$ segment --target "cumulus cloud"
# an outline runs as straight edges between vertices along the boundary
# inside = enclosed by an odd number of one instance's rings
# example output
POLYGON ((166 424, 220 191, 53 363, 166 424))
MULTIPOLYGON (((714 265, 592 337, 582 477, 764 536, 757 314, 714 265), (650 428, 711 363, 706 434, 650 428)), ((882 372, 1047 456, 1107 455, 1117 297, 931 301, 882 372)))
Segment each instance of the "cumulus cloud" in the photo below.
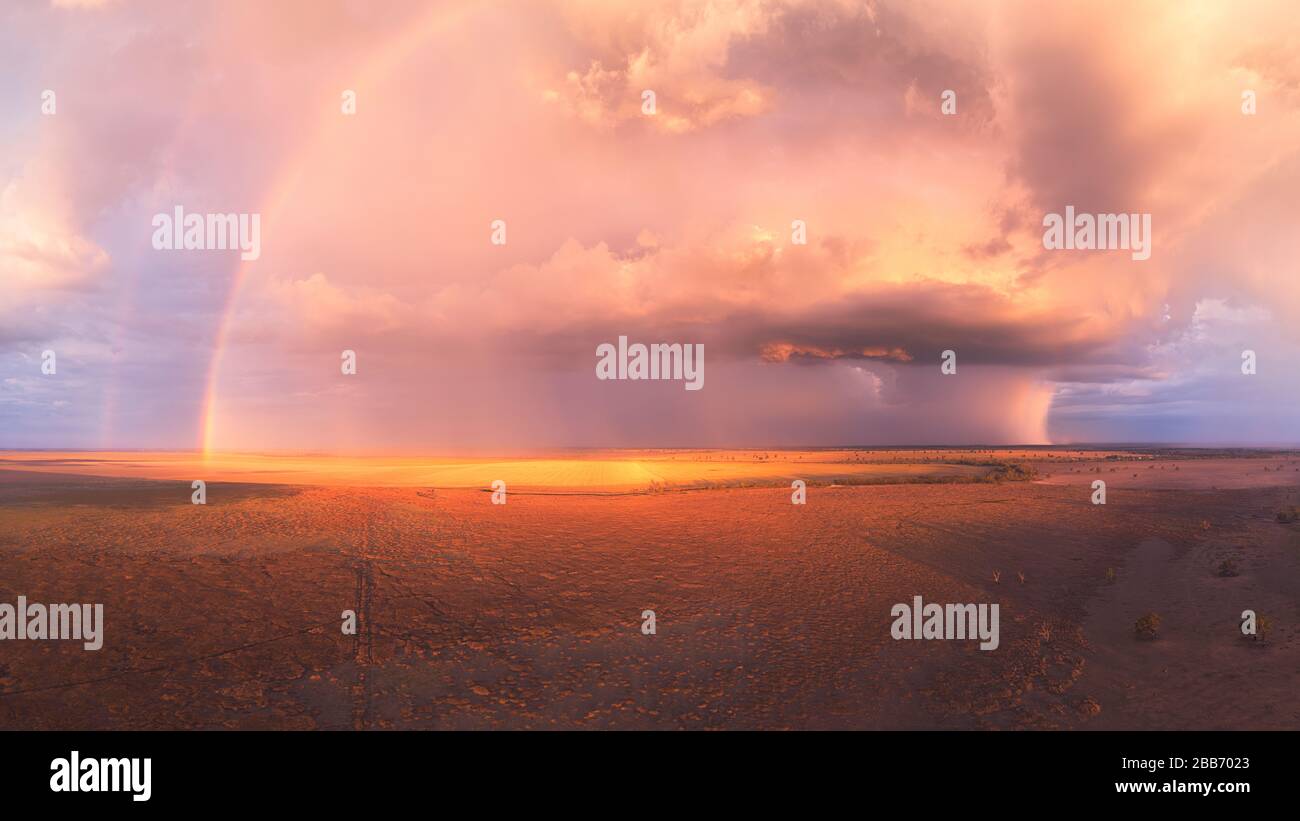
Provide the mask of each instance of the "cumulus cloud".
MULTIPOLYGON (((510 5, 398 2, 378 11, 354 4, 107 5, 88 16, 41 7, 5 11, 0 38, 31 101, 47 86, 59 90, 59 114, 43 118, 35 103, 0 130, 8 150, 0 174, 0 348, 10 379, 7 429, 31 437, 29 402, 72 401, 67 430, 93 429, 95 443, 193 445, 209 429, 217 446, 368 444, 694 444, 1161 438, 1231 439, 1245 427, 1282 439, 1294 428, 1237 402, 1232 380, 1242 346, 1281 362, 1300 340, 1300 281, 1291 218, 1300 203, 1300 102, 1288 5, 1259 2, 1247 13, 1227 7, 862 0, 559 1, 510 5), (618 336, 706 344, 709 377, 704 397, 594 381, 593 348, 618 336), (181 203, 190 211, 261 212, 264 253, 252 264, 214 252, 162 255, 147 246, 149 215, 181 203), (1084 212, 1151 212, 1155 237, 1150 261, 1123 253, 1045 251, 1041 219, 1070 205, 1084 212), (23 374, 33 346, 56 343, 76 351, 84 383, 73 396, 48 396, 23 374), (337 362, 342 348, 359 352, 358 388, 340 389, 337 362), (162 434, 141 419, 164 407, 184 407, 162 434), (960 378, 940 377, 941 351, 957 351, 960 378), (1259 93, 1258 115, 1239 112, 1244 87, 1259 93), (358 92, 358 114, 339 113, 341 90, 358 92), (509 224, 504 247, 488 241, 496 219, 509 224), (957 115, 939 111, 943 91, 956 92, 957 115), (642 91, 656 92, 656 115, 642 113, 642 91), (807 245, 793 241, 795 220, 806 226, 807 245)), ((1272 366, 1250 386, 1275 404, 1300 397, 1272 366)))
POLYGON ((609 5, 575 1, 562 8, 590 53, 588 64, 567 70, 561 83, 546 91, 545 100, 563 103, 571 113, 589 125, 609 129, 636 118, 670 133, 684 133, 736 118, 756 116, 771 107, 771 89, 748 78, 729 76, 727 69, 732 44, 762 33, 769 25, 771 9, 756 0, 709 0, 644 6, 635 13, 621 17, 608 13, 609 5), (654 117, 645 117, 642 95, 649 90, 655 96, 654 117), (593 16, 601 28, 593 26, 593 16))

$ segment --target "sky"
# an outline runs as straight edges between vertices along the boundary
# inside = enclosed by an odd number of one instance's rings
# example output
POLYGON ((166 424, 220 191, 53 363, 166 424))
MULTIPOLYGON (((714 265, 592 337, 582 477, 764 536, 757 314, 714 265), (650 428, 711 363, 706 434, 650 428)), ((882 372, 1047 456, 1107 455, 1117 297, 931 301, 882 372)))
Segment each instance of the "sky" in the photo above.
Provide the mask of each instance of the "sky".
POLYGON ((1300 444, 1300 391, 1300 26, 1288 2, 1079 3, 827 0, 531 0, 527 2, 30 2, 0 5, 0 448, 514 452, 532 448, 1067 443, 1300 444), (704 383, 597 379, 597 347, 623 336, 631 342, 704 345, 704 383), (1043 218, 1074 211, 1151 215, 1151 252, 1047 248, 1043 218), (156 249, 154 217, 183 212, 259 215, 260 254, 246 261, 236 249, 156 249), (355 352, 356 373, 342 373, 342 351, 355 352), (1255 352, 1255 373, 1243 374, 1243 351, 1255 352), (943 351, 955 353, 955 373, 941 371, 943 351))

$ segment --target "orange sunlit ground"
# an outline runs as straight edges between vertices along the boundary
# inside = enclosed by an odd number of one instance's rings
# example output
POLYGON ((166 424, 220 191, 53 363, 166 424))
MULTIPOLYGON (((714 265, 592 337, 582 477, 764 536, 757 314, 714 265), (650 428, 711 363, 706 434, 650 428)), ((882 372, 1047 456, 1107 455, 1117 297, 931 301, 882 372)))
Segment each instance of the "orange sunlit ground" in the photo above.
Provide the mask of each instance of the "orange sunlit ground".
POLYGON ((6 594, 59 594, 105 602, 107 640, 101 652, 35 642, 13 642, 0 668, 0 725, 33 728, 1265 728, 1297 722, 1292 673, 1299 661, 1292 592, 1300 580, 1300 533, 1276 514, 1300 502, 1300 459, 1293 453, 1031 450, 601 452, 524 460, 378 460, 135 454, 9 452, 0 457, 0 537, 6 594), (921 592, 933 600, 1002 602, 1001 648, 987 654, 964 642, 891 641, 890 606, 921 592), (1280 625, 1263 643, 1240 636, 1234 619, 1247 601, 1280 625), (1164 618, 1160 642, 1135 640, 1133 620, 1152 609, 1164 618), (1088 503, 1088 484, 1100 475, 1111 488, 1105 509, 1088 503), (357 636, 341 634, 338 615, 349 608, 362 618, 357 636), (807 477, 808 504, 791 505, 790 477, 807 477), (492 505, 488 484, 497 477, 512 487, 506 504, 492 505), (192 505, 190 478, 207 477, 207 505, 192 505), (657 610, 657 635, 639 629, 645 609, 657 610), (999 476, 996 465, 1024 468, 999 476))

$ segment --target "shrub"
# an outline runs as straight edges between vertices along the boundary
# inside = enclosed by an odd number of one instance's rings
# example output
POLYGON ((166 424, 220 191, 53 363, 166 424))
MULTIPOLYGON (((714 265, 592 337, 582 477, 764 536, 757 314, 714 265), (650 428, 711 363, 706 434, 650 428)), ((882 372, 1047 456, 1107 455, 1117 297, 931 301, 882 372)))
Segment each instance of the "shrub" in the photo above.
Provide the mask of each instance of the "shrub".
POLYGON ((1218 567, 1217 575, 1221 577, 1234 577, 1239 575, 1238 567, 1236 561, 1229 558, 1222 561, 1218 567))
POLYGON ((1266 642, 1272 628, 1272 620, 1267 616, 1263 614, 1257 614, 1255 621, 1255 631, 1253 634, 1243 633, 1242 638, 1253 642, 1262 643, 1266 642))
POLYGON ((1272 622, 1269 616, 1258 614, 1256 621, 1256 632, 1253 638, 1258 642, 1263 642, 1267 639, 1272 627, 1272 622))
POLYGON ((1135 633, 1137 638, 1147 640, 1152 640, 1157 638, 1161 623, 1161 619, 1159 615, 1153 612, 1149 612, 1138 618, 1135 624, 1135 633))
POLYGON ((996 464, 994 469, 984 476, 983 481, 987 482, 996 483, 1007 481, 1031 481, 1038 478, 1038 472, 1033 466, 1022 464, 996 464))

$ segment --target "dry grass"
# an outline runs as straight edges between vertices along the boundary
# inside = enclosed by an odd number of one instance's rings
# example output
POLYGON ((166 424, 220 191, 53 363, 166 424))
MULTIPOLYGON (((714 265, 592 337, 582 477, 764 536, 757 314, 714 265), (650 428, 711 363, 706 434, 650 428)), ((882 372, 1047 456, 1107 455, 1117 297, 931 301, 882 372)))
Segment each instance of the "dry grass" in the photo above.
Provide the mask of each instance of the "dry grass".
MULTIPOLYGON (((1239 514, 1244 502, 1272 512, 1295 503, 1290 487, 1151 491, 1133 487, 1104 511, 1088 504, 1087 475, 1076 485, 1029 481, 809 486, 808 505, 792 506, 785 474, 803 478, 813 464, 868 476, 878 466, 947 470, 955 453, 937 451, 605 453, 592 457, 442 461, 462 471, 505 465, 587 462, 569 481, 592 481, 616 462, 642 466, 655 476, 629 492, 522 492, 509 475, 510 503, 494 506, 481 488, 373 487, 209 483, 207 507, 189 505, 192 456, 163 461, 179 480, 105 479, 0 469, 0 562, 7 591, 104 602, 108 627, 104 651, 89 654, 69 644, 11 642, 0 670, 0 728, 934 728, 1274 728, 1300 725, 1300 709, 1290 697, 1300 646, 1285 619, 1299 582, 1293 544, 1300 531, 1239 514), (1001 646, 989 654, 952 642, 894 642, 889 633, 890 609, 920 593, 933 602, 997 601, 1002 607, 1001 646), (1280 621, 1262 653, 1247 652, 1217 614, 1240 612, 1239 587, 1207 573, 1233 544, 1250 544, 1251 604, 1280 621), (766 485, 685 493, 666 478, 703 475, 715 467, 766 485), (1162 642, 1134 653, 1134 613, 1163 613, 1162 642), (369 608, 372 630, 359 637, 339 633, 339 611, 369 608), (639 615, 646 608, 658 612, 658 635, 642 636, 639 615), (1106 709, 1074 710, 1080 700, 1106 709)), ((1186 459, 1183 480, 1231 486, 1231 460, 1186 459)), ((1062 478, 1088 456, 968 452, 956 456, 982 462, 1056 459, 1062 478)), ((361 463, 401 479, 421 475, 433 461, 361 463)), ((84 467, 48 454, 10 454, 11 461, 51 461, 60 472, 84 467)), ((1259 461, 1239 460, 1240 476, 1293 476, 1259 469, 1259 461)), ((283 473, 287 465, 261 457, 248 467, 283 473)), ((99 471, 121 470, 102 454, 91 454, 99 471)), ((314 469, 300 457, 289 472, 314 469)))

